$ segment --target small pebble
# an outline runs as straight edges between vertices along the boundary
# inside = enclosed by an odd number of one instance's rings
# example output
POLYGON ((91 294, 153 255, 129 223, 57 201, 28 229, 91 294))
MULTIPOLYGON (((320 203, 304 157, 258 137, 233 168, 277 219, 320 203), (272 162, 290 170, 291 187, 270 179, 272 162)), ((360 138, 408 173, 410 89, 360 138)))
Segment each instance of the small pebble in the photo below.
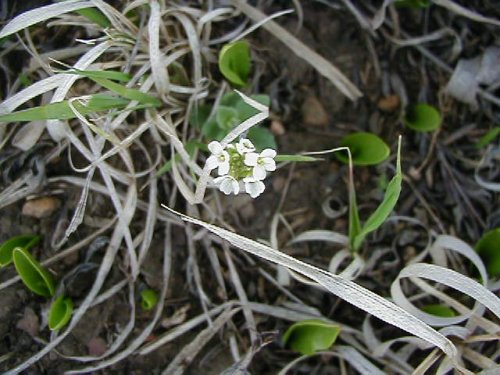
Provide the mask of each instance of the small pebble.
POLYGON ((30 307, 26 307, 24 311, 23 317, 17 322, 16 327, 17 328, 24 331, 30 335, 30 336, 34 337, 38 335, 40 326, 38 317, 34 311, 30 307))
POLYGON ((99 356, 105 353, 107 349, 107 344, 105 340, 100 337, 93 337, 87 344, 88 352, 90 356, 99 356))
POLYGON ((286 131, 284 126, 282 122, 278 120, 274 120, 271 122, 270 129, 271 133, 276 136, 280 136, 285 134, 286 131))
POLYGON ((379 99, 377 105, 380 110, 386 112, 392 112, 396 110, 400 105, 400 99, 398 95, 388 95, 390 96, 383 97, 379 99))
POLYGON ((301 108, 303 120, 304 124, 309 126, 318 127, 327 127, 329 120, 328 115, 320 101, 314 96, 309 96, 303 103, 301 108))
POLYGON ((43 197, 41 198, 33 199, 25 202, 22 209, 22 213, 24 216, 33 217, 39 219, 46 218, 52 215, 61 205, 60 200, 54 197, 43 197))

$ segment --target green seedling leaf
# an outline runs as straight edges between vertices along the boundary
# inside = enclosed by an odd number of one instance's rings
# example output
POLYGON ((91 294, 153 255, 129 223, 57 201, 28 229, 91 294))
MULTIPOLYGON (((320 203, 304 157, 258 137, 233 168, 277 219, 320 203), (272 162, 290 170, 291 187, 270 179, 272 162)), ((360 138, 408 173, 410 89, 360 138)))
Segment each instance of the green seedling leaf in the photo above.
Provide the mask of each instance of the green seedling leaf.
POLYGON ((402 179, 401 162, 400 163, 401 155, 401 137, 398 142, 396 173, 389 183, 385 192, 384 199, 371 216, 367 220, 358 234, 354 238, 353 247, 353 251, 357 251, 362 244, 366 236, 371 232, 375 230, 382 225, 393 210, 399 198, 401 190, 402 179))
MULTIPOLYGON (((75 118, 75 114, 71 108, 68 100, 63 101, 23 110, 0 116, 0 122, 34 121, 40 120, 57 119, 63 120, 75 118)), ((123 109, 129 102, 129 100, 104 94, 95 94, 90 97, 90 100, 84 104, 76 99, 72 103, 76 110, 85 115, 96 112, 112 109, 123 109)))
POLYGON ((212 118, 212 119, 208 120, 203 126, 202 130, 202 134, 207 138, 211 140, 217 140, 219 141, 223 139, 225 135, 230 131, 228 130, 224 130, 220 128, 216 120, 212 118))
POLYGON ((80 15, 88 19, 98 25, 104 28, 111 26, 111 22, 109 20, 99 9, 93 8, 86 8, 76 11, 79 15, 80 15))
POLYGON ((500 134, 500 126, 497 126, 489 131, 482 137, 480 139, 476 144, 476 148, 483 148, 494 141, 500 134))
POLYGON ((265 128, 258 125, 251 128, 248 132, 248 138, 255 146, 256 150, 261 151, 267 148, 277 149, 277 146, 274 135, 266 128, 265 128))
POLYGON ((62 295, 61 294, 52 304, 49 312, 48 319, 48 323, 50 330, 58 330, 64 327, 69 321, 72 315, 73 311, 73 303, 71 299, 62 295))
POLYGON ((225 106, 235 108, 238 102, 242 101, 241 96, 236 93, 237 92, 231 91, 222 96, 220 103, 221 106, 225 106))
MULTIPOLYGON (((387 144, 377 136, 371 133, 363 132, 357 132, 349 135, 343 138, 340 145, 342 147, 349 147, 352 155, 352 161, 354 165, 363 166, 376 165, 386 160, 390 153, 390 150, 387 144)), ((345 163, 348 163, 348 157, 346 152, 340 152, 336 154, 338 159, 345 163)))
POLYGON ((153 309, 156 305, 158 301, 158 293, 155 291, 151 289, 146 289, 141 292, 141 296, 142 300, 141 301, 141 305, 144 310, 149 310, 153 309))
POLYGON ((425 8, 429 7, 431 3, 430 0, 396 0, 394 4, 398 7, 408 8, 412 8, 416 9, 425 8))
POLYGON ((63 71, 62 73, 69 74, 74 74, 78 75, 92 79, 97 78, 101 78, 121 82, 129 82, 132 77, 129 74, 118 71, 106 70, 82 70, 73 68, 67 71, 63 71))
POLYGON ((192 127, 195 127, 201 129, 205 123, 206 123, 209 118, 211 111, 212 107, 209 105, 197 105, 199 106, 194 106, 190 112, 189 123, 192 127))
POLYGON ((21 235, 14 237, 10 238, 0 245, 0 268, 8 265, 12 262, 13 258, 13 253, 14 249, 19 248, 23 248, 27 250, 38 243, 41 237, 34 235, 21 235))
MULTIPOLYGON (((234 107, 238 113, 238 116, 241 122, 242 122, 255 115, 260 112, 254 108, 243 101, 242 98, 238 96, 239 100, 235 103, 234 107)), ((270 97, 267 95, 263 95, 257 94, 259 95, 251 95, 250 98, 268 107, 270 106, 270 97)))
POLYGON ((409 109, 404 120, 404 124, 409 128, 418 132, 430 132, 438 129, 441 125, 442 121, 441 116, 437 109, 427 104, 422 103, 413 106, 409 109))
POLYGON ((275 157, 275 161, 280 162, 312 162, 321 161, 324 159, 303 155, 278 155, 275 157))
POLYGON ((219 106, 216 113, 216 121, 220 129, 224 130, 228 132, 234 128, 234 127, 240 123, 237 111, 233 108, 224 106, 219 106))
POLYGON ((485 233, 482 237, 477 243, 475 247, 476 250, 483 259, 485 263, 487 269, 490 276, 496 277, 500 276, 500 227, 498 227, 485 233))
POLYGON ((340 326, 319 320, 305 320, 296 323, 289 327, 283 336, 284 344, 291 349, 304 355, 311 355, 318 351, 327 350, 334 344, 340 332, 340 326))
POLYGON ((51 297, 55 292, 55 285, 52 277, 31 255, 28 251, 22 248, 15 248, 13 252, 13 259, 16 270, 24 283, 30 290, 39 295, 46 297, 51 297))
POLYGON ((156 107, 160 106, 163 103, 157 98, 152 96, 135 89, 128 88, 124 86, 109 80, 105 78, 100 78, 93 76, 95 77, 88 77, 95 82, 107 89, 114 92, 124 98, 137 101, 143 104, 147 104, 156 107))
POLYGON ((218 63, 219 69, 222 74, 228 81, 237 86, 246 86, 251 67, 250 51, 248 42, 244 41, 238 41, 236 42, 224 45, 220 51, 218 63))
POLYGON ((429 304, 422 307, 421 306, 421 310, 429 314, 434 315, 440 317, 454 317, 456 316, 455 311, 447 306, 439 304, 429 304))

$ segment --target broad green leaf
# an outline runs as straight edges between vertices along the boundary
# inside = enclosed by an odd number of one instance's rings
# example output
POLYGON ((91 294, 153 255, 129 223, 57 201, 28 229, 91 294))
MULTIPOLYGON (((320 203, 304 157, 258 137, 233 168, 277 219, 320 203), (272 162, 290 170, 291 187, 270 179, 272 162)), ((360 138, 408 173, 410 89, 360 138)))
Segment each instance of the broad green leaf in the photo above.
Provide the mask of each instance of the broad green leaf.
MULTIPOLYGON (((357 132, 349 135, 343 138, 340 145, 342 147, 349 147, 352 155, 352 160, 354 165, 362 166, 375 165, 380 163, 387 159, 390 153, 390 149, 384 141, 374 134, 365 132, 357 132)), ((337 158, 345 163, 348 163, 348 157, 346 152, 340 152, 336 154, 337 158)))
POLYGON ((235 126, 239 124, 240 122, 236 109, 230 107, 218 106, 216 114, 216 121, 220 129, 227 131, 232 130, 235 126))
POLYGON ((456 315, 455 311, 447 306, 439 304, 429 304, 424 306, 423 307, 422 305, 421 310, 429 314, 434 315, 440 317, 455 317, 456 315))
POLYGON ((236 93, 237 92, 231 91, 222 96, 220 103, 221 106, 225 106, 235 108, 238 102, 242 100, 241 96, 236 93))
POLYGON ((23 248, 27 250, 38 243, 41 237, 34 235, 21 235, 10 238, 0 245, 0 267, 3 267, 11 263, 13 259, 13 252, 15 248, 23 248))
POLYGON ((39 295, 46 297, 51 297, 55 292, 55 284, 52 277, 31 255, 28 251, 22 248, 15 248, 13 252, 13 259, 16 270, 24 283, 30 290, 39 295))
POLYGON ((248 137, 255 146, 256 150, 261 151, 267 148, 270 148, 276 150, 277 146, 274 135, 266 128, 265 128, 258 125, 251 128, 248 132, 248 137))
POLYGON ((78 75, 92 79, 97 78, 102 78, 115 81, 122 82, 129 82, 132 77, 129 74, 118 71, 106 70, 82 70, 73 68, 67 71, 62 71, 62 73, 69 74, 74 74, 78 75))
POLYGON ((477 243, 475 247, 476 250, 483 259, 485 263, 487 269, 490 276, 496 277, 500 276, 500 227, 498 227, 485 233, 482 237, 477 243))
POLYGON ((494 141, 499 135, 500 137, 500 126, 498 126, 490 130, 483 136, 480 139, 476 144, 476 148, 483 148, 494 141))
POLYGON ((71 299, 62 295, 61 294, 52 304, 49 312, 48 319, 48 323, 50 330, 58 330, 64 327, 69 321, 72 315, 73 311, 73 303, 71 299))
POLYGON ((305 155, 278 155, 275 157, 275 161, 280 162, 314 162, 323 160, 324 159, 318 158, 317 158, 305 155))
POLYGON ((109 20, 99 9, 93 8, 84 8, 86 9, 81 9, 77 11, 77 13, 93 22, 98 25, 104 28, 111 26, 111 22, 109 20))
POLYGON ((135 89, 128 88, 124 86, 109 80, 105 78, 100 78, 93 76, 95 77, 88 77, 100 85, 116 93, 122 97, 128 99, 138 101, 139 103, 148 104, 157 107, 163 103, 157 98, 152 96, 135 89))
POLYGON ((397 0, 393 3, 398 7, 402 7, 418 9, 422 8, 426 8, 430 6, 431 2, 430 0, 397 0))
POLYGON ((401 163, 401 140, 400 138, 398 144, 396 173, 389 183, 386 190, 383 200, 372 215, 367 220, 362 227, 361 231, 354 237, 353 250, 356 251, 360 248, 367 234, 375 230, 382 225, 393 210, 400 196, 402 180, 401 163))
MULTIPOLYGON (((239 101, 237 101, 234 107, 238 113, 238 116, 241 122, 242 122, 255 115, 259 113, 255 108, 245 103, 241 97, 239 97, 239 101)), ((267 95, 263 95, 257 94, 259 95, 251 95, 250 98, 268 107, 270 106, 270 97, 267 95)))
MULTIPOLYGON (((71 108, 68 100, 63 101, 23 110, 0 116, 0 122, 34 121, 40 120, 57 119, 65 120, 75 118, 75 114, 71 108)), ((72 103, 76 110, 80 112, 82 115, 112 109, 122 109, 130 102, 128 100, 104 94, 96 94, 91 96, 89 100, 84 104, 78 100, 74 100, 72 103)))
POLYGON ((249 46, 248 42, 244 41, 239 41, 224 45, 220 51, 218 63, 219 69, 222 74, 228 81, 237 86, 246 86, 251 67, 251 62, 249 46))
POLYGON ((189 122, 189 124, 193 127, 195 127, 201 129, 206 122, 207 122, 211 112, 212 108, 210 105, 198 105, 193 107, 190 113, 189 122))
POLYGON ((158 301, 158 293, 155 291, 151 289, 146 289, 141 292, 141 305, 144 310, 149 310, 153 309, 156 305, 158 301))
POLYGON ((438 129, 441 125, 442 121, 440 113, 434 107, 427 104, 422 103, 410 107, 404 119, 404 124, 409 128, 416 131, 421 132, 430 132, 438 129))
POLYGON ((296 323, 289 327, 283 336, 284 344, 291 349, 304 355, 311 355, 318 351, 328 350, 335 342, 341 330, 340 326, 319 320, 305 320, 296 323))
POLYGON ((211 140, 222 140, 224 137, 229 131, 229 130, 224 131, 226 130, 221 129, 215 119, 211 119, 206 122, 205 123, 202 128, 202 134, 207 138, 211 140))

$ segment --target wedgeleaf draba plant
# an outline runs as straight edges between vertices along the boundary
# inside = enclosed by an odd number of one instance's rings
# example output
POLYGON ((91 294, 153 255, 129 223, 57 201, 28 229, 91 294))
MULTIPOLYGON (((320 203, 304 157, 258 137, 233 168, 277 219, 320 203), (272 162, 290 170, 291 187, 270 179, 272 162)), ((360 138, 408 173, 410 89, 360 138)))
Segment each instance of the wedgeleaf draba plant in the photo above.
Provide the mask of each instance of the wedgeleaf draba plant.
POLYGON ((350 153, 349 154, 350 163, 349 164, 350 171, 349 192, 349 247, 352 252, 357 252, 360 248, 367 235, 381 226, 385 221, 395 207, 401 191, 402 176, 400 159, 401 155, 401 135, 398 140, 397 158, 396 165, 396 173, 389 183, 385 192, 383 200, 374 212, 370 216, 362 226, 359 216, 353 180, 353 171, 350 153))

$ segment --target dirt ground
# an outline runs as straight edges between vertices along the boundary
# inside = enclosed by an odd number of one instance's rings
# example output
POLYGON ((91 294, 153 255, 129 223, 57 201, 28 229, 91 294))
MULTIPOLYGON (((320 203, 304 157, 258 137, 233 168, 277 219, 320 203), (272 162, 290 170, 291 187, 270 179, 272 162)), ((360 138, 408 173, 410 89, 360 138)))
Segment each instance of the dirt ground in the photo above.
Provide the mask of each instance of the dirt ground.
MULTIPOLYGON (((385 25, 375 37, 370 36, 340 2, 303 1, 303 25, 292 14, 278 18, 277 22, 335 65, 360 88, 364 97, 352 103, 308 64, 264 30, 258 30, 249 37, 255 62, 252 89, 271 96, 271 118, 265 125, 275 129, 279 152, 285 154, 328 149, 338 146, 340 138, 354 131, 370 131, 380 136, 391 148, 391 159, 376 167, 356 167, 354 172, 356 189, 362 217, 373 211, 383 197, 382 185, 394 174, 395 152, 398 134, 403 135, 402 160, 405 177, 402 194, 395 210, 397 215, 414 218, 439 233, 453 234, 473 245, 486 230, 500 226, 498 194, 485 189, 475 181, 473 162, 484 157, 484 150, 475 148, 476 141, 500 119, 499 108, 480 97, 477 110, 442 93, 451 75, 412 47, 399 47, 388 40, 395 30, 385 25), (443 116, 443 127, 436 133, 416 133, 404 127, 401 121, 402 99, 409 103, 426 102, 439 108, 443 116)), ((346 166, 329 154, 321 163, 304 163, 280 169, 266 183, 266 193, 256 201, 245 197, 220 197, 225 219, 237 233, 256 239, 269 239, 272 218, 279 206, 296 233, 311 229, 328 229, 347 234, 348 221, 345 213, 334 220, 324 215, 323 206, 346 207, 348 198, 346 166)), ((1 179, 0 189, 5 189, 28 170, 41 175, 37 197, 52 197, 55 207, 48 217, 39 219, 23 215, 24 198, 1 209, 0 242, 12 236, 28 232, 42 235, 42 242, 32 250, 37 260, 54 256, 53 243, 78 203, 80 190, 63 182, 47 183, 51 178, 73 174, 65 152, 45 165, 44 158, 54 145, 47 136, 27 153, 7 144, 0 152, 1 179)), ((103 303, 91 308, 58 348, 23 373, 30 374, 60 374, 76 365, 64 356, 99 355, 127 324, 130 312, 126 288, 103 303)), ((0 373, 40 350, 48 336, 41 317, 48 307, 46 300, 32 295, 20 282, 0 291, 0 373)), ((386 224, 368 239, 359 254, 369 259, 373 251, 390 248, 377 261, 378 267, 360 277, 357 282, 382 296, 390 296, 390 285, 400 270, 426 243, 424 232, 405 222, 386 224)), ((432 8, 424 20, 412 10, 399 10, 399 26, 412 35, 421 35, 424 21, 430 30, 444 25, 458 30, 463 48, 460 57, 476 57, 487 47, 499 42, 498 28, 451 15, 447 10, 432 8)), ((192 287, 187 262, 189 255, 184 232, 174 227, 173 264, 162 322, 147 339, 152 342, 166 330, 165 319, 182 314, 184 321, 203 312, 197 290, 192 287)), ((84 298, 95 277, 110 232, 104 232, 90 242, 93 252, 80 250, 49 267, 58 276, 76 268, 78 276, 67 281, 67 292, 76 302, 84 298)), ((281 319, 256 314, 258 335, 264 345, 255 355, 248 369, 251 374, 274 374, 296 355, 283 348, 279 338, 289 323, 281 319)), ((271 266, 234 249, 232 255, 249 300, 277 306, 285 300, 283 292, 263 276, 262 271, 274 272, 271 266)), ((98 374, 159 374, 173 358, 199 331, 199 327, 146 356, 132 355, 98 374)), ((359 310, 331 294, 294 282, 292 292, 310 308, 315 308, 327 317, 355 327, 362 326, 364 316, 359 310)), ((233 364, 226 338, 223 333, 214 337, 188 368, 187 374, 219 374, 233 364)), ((160 229, 154 233, 152 244, 138 287, 160 288, 162 271, 161 258, 164 233, 160 229)), ((313 265, 326 268, 336 246, 315 242, 296 246, 285 246, 282 250, 313 265)), ((291 374, 340 374, 337 360, 325 357, 298 364, 291 374)), ((111 204, 100 195, 91 193, 86 212, 93 218, 109 219, 113 215, 111 204)), ((204 290, 215 305, 225 301, 210 268, 200 267, 204 290)), ((457 60, 449 60, 453 39, 444 38, 424 45, 433 54, 453 67, 457 60)), ((481 13, 500 19, 500 7, 493 1, 461 1, 481 13)), ((100 222, 84 222, 66 245, 70 246, 99 228, 100 222)), ((268 14, 289 7, 288 1, 266 1, 260 7, 268 14)), ((150 321, 153 313, 137 309, 135 332, 150 321)), ((120 267, 115 267, 106 279, 104 290, 122 279, 120 267)), ((7 55, 3 62, 15 73, 21 52, 7 55)), ((243 336, 245 320, 239 315, 230 329, 243 336)), ((403 334, 396 327, 381 328, 385 339, 403 334)), ((278 230, 278 242, 283 245, 290 239, 286 227, 278 230)), ((1 269, 0 283, 15 277, 13 269, 1 269)), ((197 251, 198 264, 204 265, 210 261, 205 252, 197 251)), ((167 192, 159 188, 158 201, 164 204, 169 198, 167 192)), ((70 38, 56 33, 57 43, 73 43, 70 38)), ((140 231, 143 215, 135 218, 132 227, 140 231)), ((236 298, 235 290, 228 290, 228 299, 236 298)), ((147 192, 143 190, 138 197, 147 201, 147 192)), ((218 256, 224 260, 224 253, 218 249, 218 256)), ((3 76, 2 86, 9 80, 3 76)), ((485 355, 494 349, 485 348, 485 355)))

